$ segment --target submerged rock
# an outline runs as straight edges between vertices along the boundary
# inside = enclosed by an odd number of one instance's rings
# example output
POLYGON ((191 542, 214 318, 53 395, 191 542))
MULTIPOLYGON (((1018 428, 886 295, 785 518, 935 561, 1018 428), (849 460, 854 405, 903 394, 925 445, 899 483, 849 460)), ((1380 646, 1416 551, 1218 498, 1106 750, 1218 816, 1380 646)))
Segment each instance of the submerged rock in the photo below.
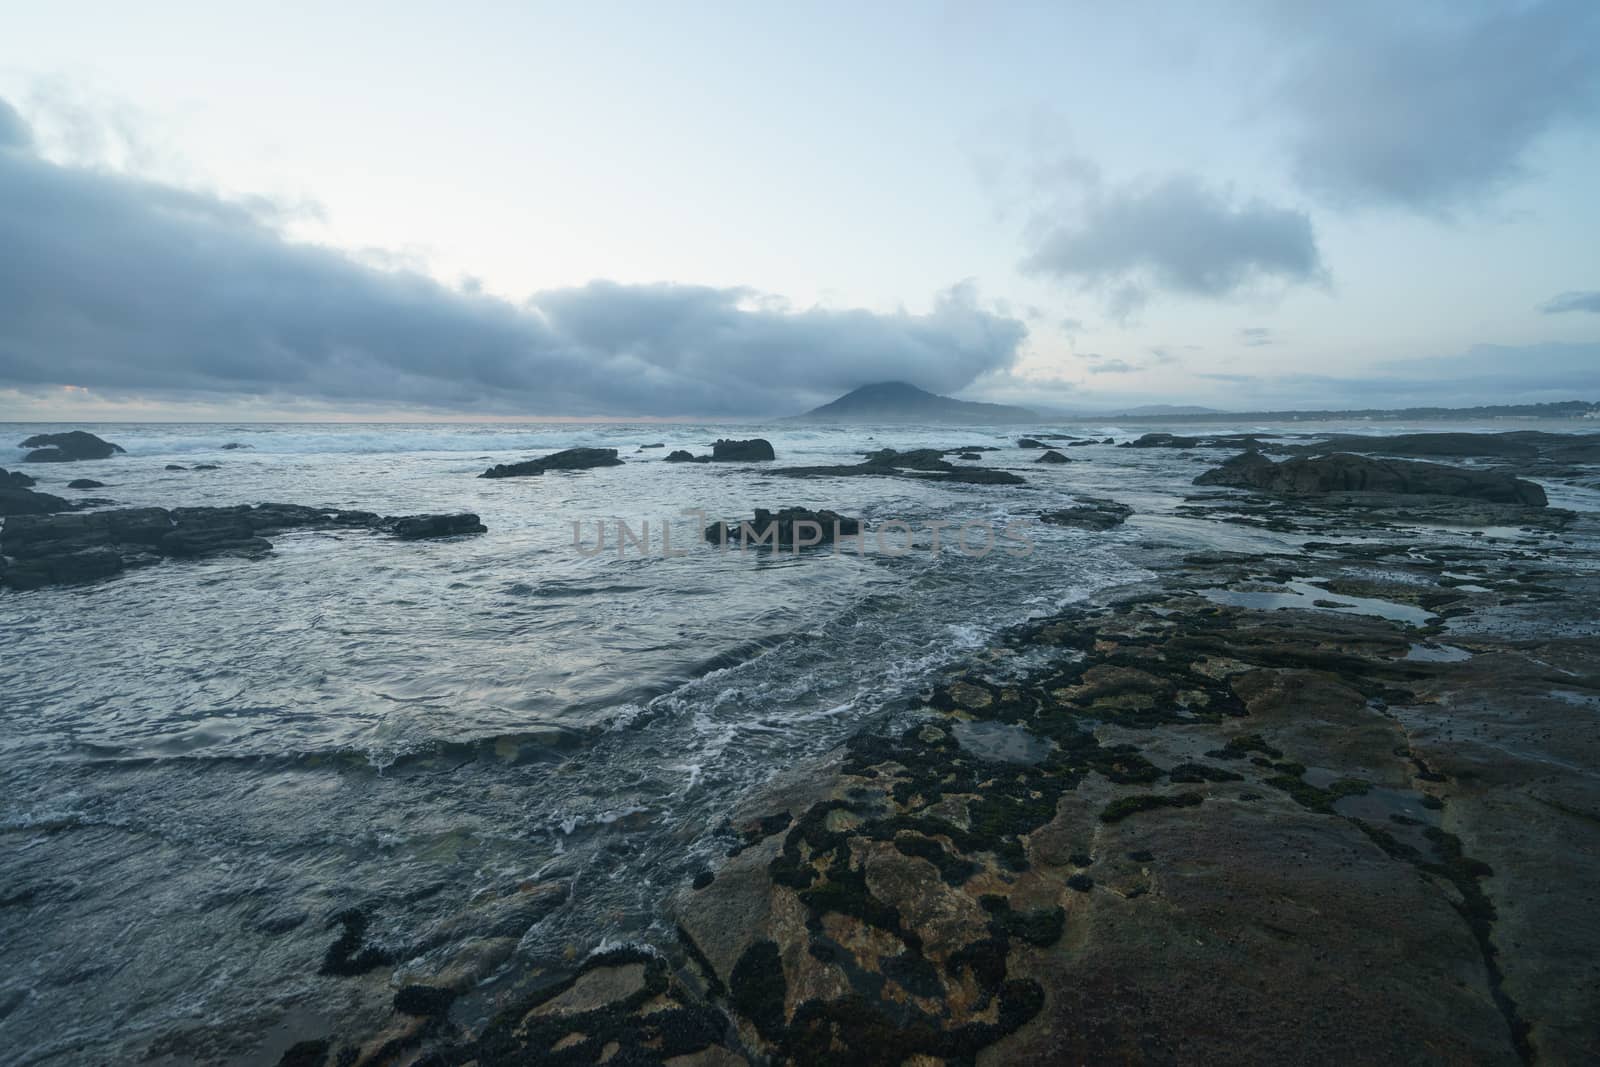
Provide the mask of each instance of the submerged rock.
POLYGON ((105 487, 105 483, 92 479, 76 479, 68 482, 67 487, 71 489, 82 490, 101 488, 105 487))
POLYGON ((167 464, 164 469, 167 471, 185 471, 189 469, 182 465, 176 464, 167 464))
POLYGON ((1053 450, 1044 452, 1034 462, 1054 464, 1063 464, 1073 462, 1060 452, 1053 450))
POLYGON ((235 450, 248 449, 252 447, 251 445, 234 442, 229 442, 221 446, 221 449, 230 451, 235 450))
POLYGON ((455 514, 432 514, 403 517, 394 520, 392 529, 396 537, 405 540, 428 539, 486 532, 487 528, 481 522, 478 515, 470 513, 455 514))
POLYGON ((1102 498, 1082 498, 1083 502, 1072 507, 1040 514, 1040 521, 1047 524, 1098 530, 1110 529, 1122 524, 1134 513, 1131 507, 1116 501, 1102 498))
POLYGON ((746 440, 720 439, 713 443, 712 461, 767 461, 775 459, 775 453, 770 441, 758 438, 746 440))
POLYGON ((704 533, 705 540, 717 544, 771 544, 774 550, 786 547, 795 551, 807 545, 832 543, 836 536, 859 534, 861 527, 860 521, 828 510, 814 511, 798 507, 789 507, 775 512, 757 508, 753 519, 738 523, 715 523, 708 525, 704 533))
POLYGON ((23 457, 25 462, 63 462, 109 458, 114 454, 126 452, 121 446, 105 441, 94 434, 79 430, 60 433, 34 435, 21 442, 19 447, 36 450, 23 457))
POLYGON ((709 462, 711 457, 698 457, 685 450, 675 450, 665 457, 665 462, 709 462))
POLYGON ((1403 460, 1382 460, 1346 453, 1290 459, 1276 463, 1255 452, 1246 452, 1195 478, 1195 484, 1254 489, 1291 496, 1316 496, 1334 493, 1366 493, 1460 497, 1478 501, 1538 507, 1547 506, 1546 494, 1540 485, 1499 472, 1403 460))
POLYGON ((1040 449, 1048 447, 1043 442, 1034 438, 1025 438, 1018 439, 1018 447, 1025 449, 1040 449))
POLYGON ((538 459, 512 464, 499 464, 485 471, 479 478, 498 478, 541 475, 547 471, 556 470, 579 470, 620 465, 624 462, 618 458, 617 449, 580 447, 560 451, 538 459))

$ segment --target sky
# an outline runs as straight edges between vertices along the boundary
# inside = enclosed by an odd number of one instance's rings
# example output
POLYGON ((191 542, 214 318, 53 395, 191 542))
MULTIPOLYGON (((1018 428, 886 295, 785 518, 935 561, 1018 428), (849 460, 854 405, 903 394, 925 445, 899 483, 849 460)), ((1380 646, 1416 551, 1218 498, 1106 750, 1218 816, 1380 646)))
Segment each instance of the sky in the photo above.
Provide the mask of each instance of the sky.
POLYGON ((1053 411, 1105 412, 1164 402, 1240 410, 1600 400, 1600 4, 1589 1, 1300 4, 618 3, 99 4, 0 2, 0 418, 739 417, 795 413, 870 381, 903 380, 938 392, 1053 411))

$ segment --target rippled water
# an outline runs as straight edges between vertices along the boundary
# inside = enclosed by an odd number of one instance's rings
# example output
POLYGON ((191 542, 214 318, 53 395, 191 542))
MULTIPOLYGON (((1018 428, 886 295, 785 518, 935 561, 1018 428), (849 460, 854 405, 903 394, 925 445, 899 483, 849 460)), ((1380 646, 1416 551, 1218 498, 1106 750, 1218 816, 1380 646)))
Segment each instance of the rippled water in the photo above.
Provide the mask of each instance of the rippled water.
MULTIPOLYGON (((99 1062, 162 1053, 176 1061, 272 1059, 296 1027, 360 1018, 371 1002, 361 983, 317 977, 331 913, 353 904, 371 906, 376 940, 397 944, 486 891, 528 881, 567 882, 568 902, 527 933, 513 969, 552 962, 610 940, 662 935, 660 901, 729 845, 719 828, 741 795, 807 756, 825 751, 1005 626, 1144 575, 1116 546, 1153 537, 1170 543, 1199 536, 1167 514, 1200 466, 1186 454, 1076 447, 1071 466, 1034 466, 1009 429, 812 429, 680 425, 93 426, 129 454, 93 464, 30 468, 48 492, 89 473, 120 506, 279 501, 402 513, 475 510, 490 530, 480 537, 410 544, 359 531, 279 533, 267 559, 166 563, 88 587, 0 595, 0 930, 7 966, 0 978, 0 1045, 8 1062, 99 1062), (632 526, 671 518, 676 545, 692 542, 688 508, 735 520, 759 507, 824 506, 877 523, 985 520, 997 527, 1087 493, 1126 500, 1141 514, 1109 534, 1038 526, 1032 555, 971 558, 953 547, 888 554, 725 555, 704 544, 679 557, 578 553, 571 523, 622 517, 632 526), (666 465, 665 452, 758 433, 774 441, 781 464, 855 462, 864 448, 992 444, 981 465, 1022 469, 1029 487, 937 485, 882 478, 787 480, 744 465, 666 465), (536 478, 477 480, 485 466, 576 444, 619 447, 624 466, 536 478), (164 471, 172 463, 218 462, 219 471, 164 471)), ((1258 540, 1272 535, 1234 529, 1204 534, 1258 540)), ((41 427, 8 427, 17 440, 41 427)))

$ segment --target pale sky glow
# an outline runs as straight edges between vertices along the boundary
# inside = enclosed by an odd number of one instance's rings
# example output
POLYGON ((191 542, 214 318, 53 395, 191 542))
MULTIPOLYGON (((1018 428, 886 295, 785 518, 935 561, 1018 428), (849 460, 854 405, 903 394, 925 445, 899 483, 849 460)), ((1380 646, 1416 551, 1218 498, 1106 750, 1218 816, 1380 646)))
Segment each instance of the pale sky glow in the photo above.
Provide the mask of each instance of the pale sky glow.
POLYGON ((0 4, 0 94, 29 132, 8 150, 0 128, 0 169, 45 205, 56 182, 74 183, 75 213, 130 241, 101 257, 0 186, 0 243, 25 250, 0 270, 0 418, 67 416, 89 404, 169 412, 363 409, 584 415, 785 414, 875 378, 898 377, 968 397, 1084 411, 1163 401, 1240 409, 1600 398, 1600 316, 1581 295, 1600 290, 1600 4, 1544 3, 1126 5, 556 4, 0 4), (252 204, 256 222, 210 220, 204 239, 159 230, 150 191, 169 188, 252 204), (98 270, 111 292, 117 254, 174 283, 87 324, 105 301, 69 288, 98 270), (411 297, 360 276, 361 263, 428 274, 447 288, 421 297, 404 356, 377 323, 412 314, 411 297), (245 305, 141 317, 180 290, 213 307, 254 291, 269 276, 273 317, 245 305), (285 238, 340 251, 343 263, 309 262, 268 246, 285 238), (350 301, 298 322, 298 285, 350 301), (821 350, 811 367, 773 373, 760 390, 746 387, 756 369, 821 350), (358 382, 388 366, 403 385, 368 398, 358 382), (232 236, 250 246, 213 269, 203 250, 232 236), (1428 383, 1398 363, 1429 359, 1428 383))

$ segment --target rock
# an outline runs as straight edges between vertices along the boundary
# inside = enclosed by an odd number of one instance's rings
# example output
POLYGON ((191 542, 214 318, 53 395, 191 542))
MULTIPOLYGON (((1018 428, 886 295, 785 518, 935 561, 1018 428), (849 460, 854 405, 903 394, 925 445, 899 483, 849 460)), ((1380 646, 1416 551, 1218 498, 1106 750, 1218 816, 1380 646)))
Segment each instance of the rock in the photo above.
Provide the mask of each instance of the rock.
POLYGON ((698 457, 685 450, 675 450, 665 457, 665 462, 709 462, 711 457, 698 457))
POLYGON ((720 439, 713 443, 712 461, 767 461, 775 459, 775 453, 771 444, 765 439, 756 438, 747 440, 720 439))
POLYGON ((925 481, 953 482, 971 484, 1026 484, 1026 479, 1009 471, 984 468, 958 467, 939 459, 940 466, 933 466, 920 459, 913 459, 919 466, 909 468, 902 466, 900 456, 916 456, 921 452, 897 453, 893 449, 872 454, 877 460, 858 464, 779 468, 772 470, 772 474, 793 477, 838 477, 861 476, 901 477, 925 481), (896 457, 892 460, 883 459, 884 452, 896 457))
POLYGON ((1152 448, 1161 447, 1187 449, 1197 447, 1202 439, 1195 437, 1185 437, 1163 432, 1145 433, 1136 440, 1124 443, 1121 447, 1132 448, 1152 448))
POLYGON ((891 448, 887 448, 864 454, 867 464, 915 470, 934 471, 947 471, 955 469, 952 464, 943 459, 944 452, 934 449, 919 449, 901 452, 891 448))
POLYGON ((76 479, 68 482, 67 487, 71 489, 82 490, 101 488, 105 487, 105 483, 90 479, 76 479))
POLYGON ((60 433, 35 435, 21 442, 19 447, 37 450, 24 457, 24 462, 62 462, 110 458, 114 454, 126 452, 122 447, 105 441, 93 434, 79 430, 60 433))
POLYGON ((198 464, 191 468, 193 471, 208 471, 220 469, 218 465, 212 464, 198 464))
POLYGON ((1098 530, 1110 529, 1122 524, 1134 512, 1130 506, 1111 500, 1100 498, 1083 498, 1084 502, 1075 506, 1041 514, 1040 521, 1047 524, 1098 530))
POLYGON ((1322 443, 1299 446, 1292 450, 1301 453, 1322 453, 1346 451, 1404 456, 1432 456, 1532 458, 1540 453, 1539 438, 1565 438, 1566 435, 1533 434, 1532 439, 1515 433, 1501 434, 1453 432, 1392 435, 1388 436, 1337 435, 1322 443))
POLYGON ((0 485, 0 517, 42 515, 69 510, 72 505, 64 499, 51 494, 36 492, 30 489, 0 485))
POLYGON ((176 464, 167 464, 164 469, 167 471, 184 471, 188 469, 187 467, 176 464))
POLYGON ((1314 496, 1332 493, 1372 493, 1460 497, 1484 502, 1539 507, 1547 506, 1547 497, 1540 485, 1499 472, 1403 460, 1379 460, 1347 453, 1288 459, 1277 464, 1254 452, 1246 452, 1195 478, 1195 484, 1247 488, 1293 496, 1314 496))
POLYGON ((962 460, 971 461, 981 460, 981 456, 977 453, 971 452, 966 452, 959 454, 958 458, 962 460))
POLYGON ((1050 450, 1045 452, 1037 458, 1035 462, 1054 464, 1063 464, 1071 462, 1066 456, 1059 452, 1054 450, 1050 450))
POLYGON ((1018 439, 1018 447, 1026 449, 1042 449, 1047 447, 1044 443, 1036 439, 1027 437, 1018 439))
MULTIPOLYGON (((388 518, 368 512, 268 503, 252 507, 126 508, 66 514, 27 513, 8 518, 0 533, 0 556, 10 558, 0 583, 18 590, 99 580, 127 568, 153 564, 165 558, 191 559, 227 555, 258 558, 272 549, 262 533, 291 528, 346 528, 393 531, 401 540, 479 532, 485 529, 474 515, 437 515, 388 518)), ((0 501, 6 493, 29 492, 25 490, 0 490, 0 501)), ((55 511, 67 510, 67 501, 62 501, 55 511)))
POLYGON ((18 488, 22 489, 31 488, 37 484, 35 479, 20 472, 9 472, 4 468, 0 468, 0 488, 18 488))
POLYGON ((595 448, 581 447, 560 451, 538 459, 512 464, 501 464, 490 468, 478 477, 485 478, 498 478, 541 475, 547 471, 556 470, 581 470, 622 464, 615 448, 595 448))
POLYGON ((665 447, 664 443, 658 442, 639 446, 638 450, 641 451, 653 449, 660 449, 665 447))
POLYGON ((222 444, 221 449, 230 451, 235 450, 248 449, 253 447, 250 445, 233 442, 222 444))
POLYGON ((785 546, 794 551, 811 544, 830 544, 837 535, 860 534, 860 521, 827 510, 814 511, 792 506, 774 513, 766 509, 757 509, 753 519, 743 523, 715 523, 708 526, 703 534, 707 541, 717 544, 738 544, 742 545, 771 544, 774 551, 785 546), (747 525, 750 532, 743 532, 747 525))
POLYGON ((929 480, 947 481, 979 485, 1009 485, 1026 484, 1026 478, 1008 471, 980 468, 963 468, 931 476, 929 480))
POLYGON ((469 513, 456 514, 431 514, 401 517, 394 520, 393 529, 395 536, 403 540, 428 539, 486 532, 486 528, 480 521, 478 515, 469 513))

